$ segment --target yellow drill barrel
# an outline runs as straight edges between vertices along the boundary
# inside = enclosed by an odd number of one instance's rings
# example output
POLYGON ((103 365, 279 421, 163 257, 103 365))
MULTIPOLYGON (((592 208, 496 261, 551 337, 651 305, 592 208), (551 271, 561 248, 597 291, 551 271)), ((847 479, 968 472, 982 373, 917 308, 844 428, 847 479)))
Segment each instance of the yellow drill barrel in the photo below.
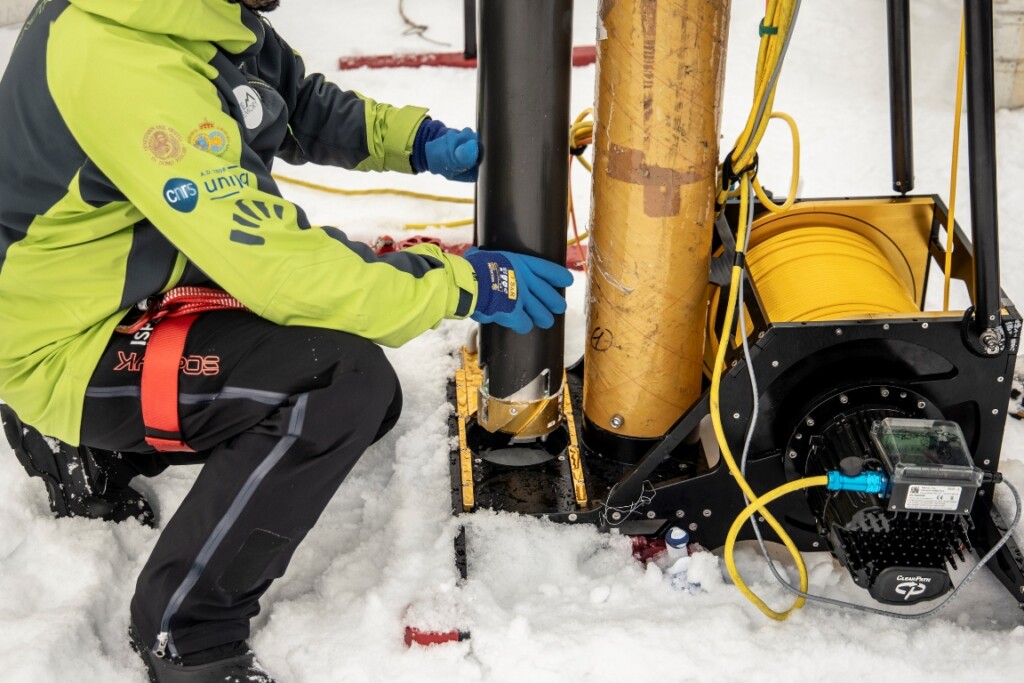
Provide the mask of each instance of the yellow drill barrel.
POLYGON ((643 440, 661 437, 700 395, 710 243, 712 236, 724 69, 730 0, 603 0, 600 9, 597 48, 597 110, 595 118, 595 157, 589 265, 590 292, 583 406, 587 435, 600 439, 611 435, 643 440))

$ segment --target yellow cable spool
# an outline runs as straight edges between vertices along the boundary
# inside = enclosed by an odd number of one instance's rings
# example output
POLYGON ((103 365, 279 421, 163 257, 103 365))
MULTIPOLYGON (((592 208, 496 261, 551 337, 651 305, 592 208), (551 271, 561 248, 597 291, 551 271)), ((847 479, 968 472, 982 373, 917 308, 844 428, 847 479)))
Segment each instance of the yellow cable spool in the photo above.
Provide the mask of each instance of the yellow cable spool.
MULTIPOLYGON (((758 241, 755 231, 746 261, 769 321, 776 323, 859 319, 875 314, 905 313, 912 314, 919 312, 912 289, 877 244, 859 232, 835 225, 793 228, 758 241)), ((710 311, 707 342, 704 357, 705 372, 710 374, 719 343, 715 315, 720 303, 720 288, 712 287, 710 293, 710 311)), ((749 315, 745 313, 748 332, 754 327, 749 315)), ((742 342, 737 329, 734 344, 738 347, 742 342)))
POLYGON ((745 258, 768 317, 773 322, 807 322, 840 319, 855 319, 873 314, 918 312, 913 293, 909 291, 891 263, 872 241, 855 232, 833 227, 812 227, 790 230, 775 236, 750 249, 745 258))

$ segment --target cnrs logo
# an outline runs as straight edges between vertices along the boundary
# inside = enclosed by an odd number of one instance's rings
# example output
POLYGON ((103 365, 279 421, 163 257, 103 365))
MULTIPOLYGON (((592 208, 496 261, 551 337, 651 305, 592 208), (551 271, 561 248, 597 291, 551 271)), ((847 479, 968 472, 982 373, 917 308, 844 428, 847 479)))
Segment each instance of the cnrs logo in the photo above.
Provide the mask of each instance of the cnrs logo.
POLYGON ((191 180, 180 178, 171 178, 165 185, 163 189, 163 195, 165 200, 170 207, 175 210, 184 213, 188 213, 194 210, 198 202, 199 196, 199 190, 196 184, 191 180))

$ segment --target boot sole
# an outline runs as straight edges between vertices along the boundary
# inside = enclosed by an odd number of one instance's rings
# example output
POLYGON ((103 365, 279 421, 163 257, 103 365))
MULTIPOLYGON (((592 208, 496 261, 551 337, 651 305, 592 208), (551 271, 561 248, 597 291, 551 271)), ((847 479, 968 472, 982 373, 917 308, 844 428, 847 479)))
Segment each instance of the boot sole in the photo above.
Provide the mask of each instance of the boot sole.
MULTIPOLYGON (((62 490, 62 485, 59 474, 59 465, 55 456, 51 456, 49 460, 45 465, 50 465, 49 469, 41 469, 40 464, 30 455, 28 450, 25 446, 25 438, 27 429, 24 424, 9 406, 4 404, 0 406, 0 419, 2 419, 5 434, 19 462, 29 476, 42 479, 47 489, 51 511, 58 516, 69 516, 70 512, 64 502, 62 490)), ((46 444, 48 452, 50 444, 46 444)))

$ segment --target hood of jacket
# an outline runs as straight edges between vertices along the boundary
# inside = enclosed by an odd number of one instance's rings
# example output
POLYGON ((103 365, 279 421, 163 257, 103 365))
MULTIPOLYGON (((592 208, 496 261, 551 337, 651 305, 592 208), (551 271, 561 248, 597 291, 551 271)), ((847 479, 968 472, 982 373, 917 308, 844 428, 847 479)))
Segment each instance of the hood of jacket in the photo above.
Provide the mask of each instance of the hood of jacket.
POLYGON ((238 54, 261 42, 264 34, 262 23, 258 16, 238 3, 231 0, 68 0, 70 4, 83 11, 138 31, 178 37, 186 40, 211 42, 230 53, 238 54))

